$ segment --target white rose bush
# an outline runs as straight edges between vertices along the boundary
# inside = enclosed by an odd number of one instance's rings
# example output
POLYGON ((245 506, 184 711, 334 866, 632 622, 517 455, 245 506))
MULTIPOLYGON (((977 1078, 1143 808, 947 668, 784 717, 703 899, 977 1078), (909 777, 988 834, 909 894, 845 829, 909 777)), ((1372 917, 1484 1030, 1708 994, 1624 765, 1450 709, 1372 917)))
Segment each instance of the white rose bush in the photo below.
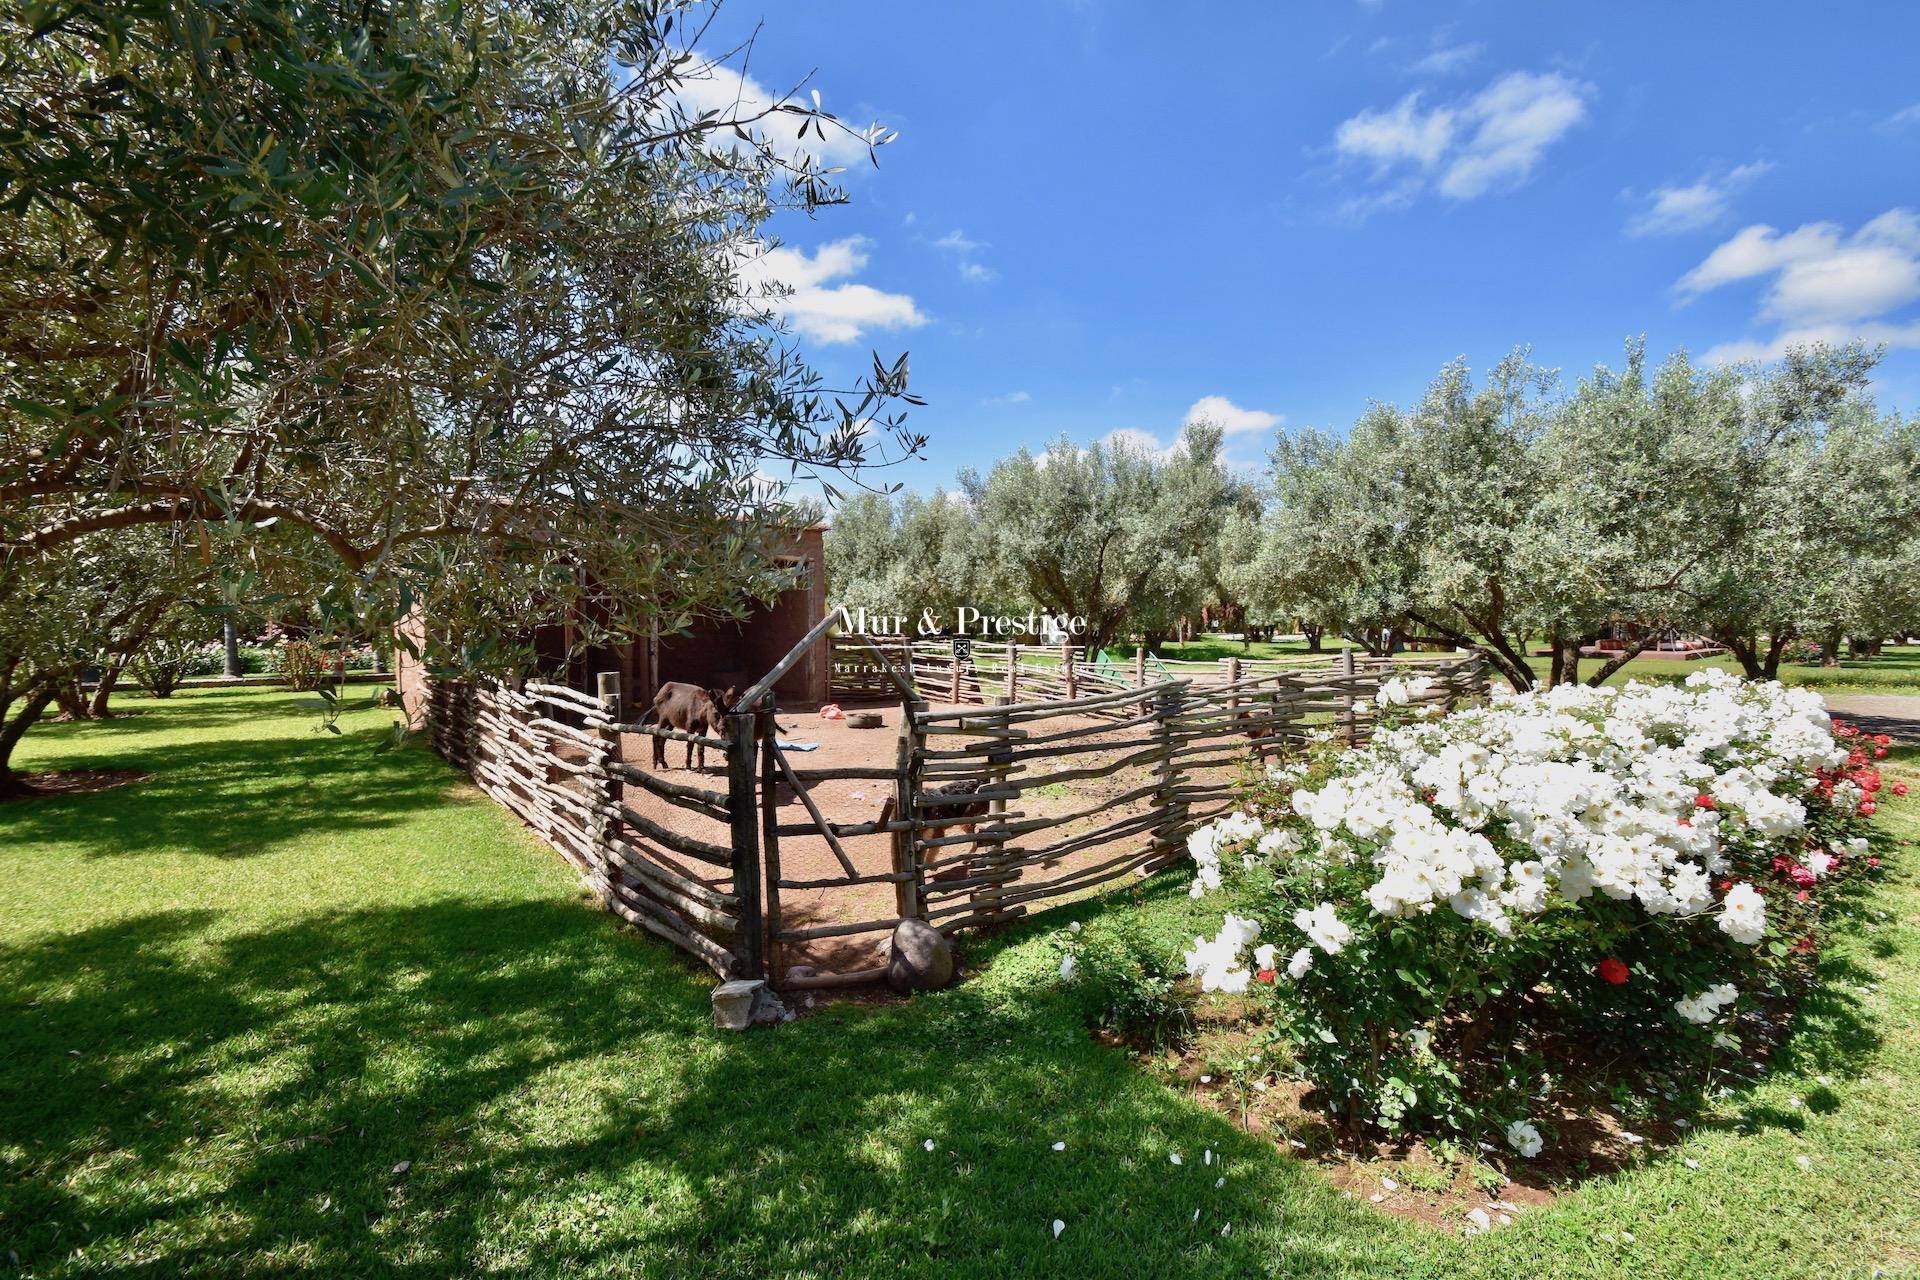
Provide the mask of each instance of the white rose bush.
POLYGON ((1810 960, 1822 896, 1836 880, 1873 865, 1862 831, 1881 794, 1874 757, 1886 744, 1831 724, 1818 694, 1703 669, 1679 684, 1634 683, 1621 688, 1561 687, 1494 700, 1441 718, 1395 716, 1402 701, 1388 692, 1372 743, 1350 751, 1322 741, 1293 763, 1273 763, 1244 787, 1242 808, 1192 832, 1193 896, 1231 906, 1216 936, 1196 938, 1184 961, 1204 992, 1246 993, 1263 1002, 1328 1112, 1349 1126, 1493 1136, 1527 1158, 1546 1143, 1529 1108, 1555 1042, 1630 1042, 1666 1057, 1706 1059, 1736 1045, 1739 1014, 1810 960))

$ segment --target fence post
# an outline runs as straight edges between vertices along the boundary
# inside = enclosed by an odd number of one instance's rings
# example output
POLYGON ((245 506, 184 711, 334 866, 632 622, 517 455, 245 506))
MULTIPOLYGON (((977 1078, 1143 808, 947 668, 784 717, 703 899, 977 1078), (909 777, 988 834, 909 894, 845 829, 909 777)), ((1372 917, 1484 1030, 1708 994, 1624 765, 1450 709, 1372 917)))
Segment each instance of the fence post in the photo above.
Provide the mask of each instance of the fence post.
POLYGON ((1066 699, 1071 700, 1077 697, 1075 663, 1073 645, 1069 642, 1061 646, 1062 656, 1062 663, 1065 679, 1066 699))
MULTIPOLYGON (((608 727, 600 730, 602 745, 599 763, 606 810, 598 819, 598 828, 594 833, 594 844, 604 872, 610 879, 617 878, 620 873, 609 858, 602 852, 616 822, 623 793, 621 780, 607 766, 610 762, 621 758, 621 741, 617 731, 608 727)), ((596 695, 610 724, 620 721, 620 676, 618 672, 600 672, 596 678, 596 695)))
POLYGON ((1171 683, 1162 688, 1157 696, 1156 715, 1156 731, 1161 741, 1160 784, 1158 799, 1163 818, 1152 834, 1152 843, 1159 848, 1145 864, 1149 869, 1156 870, 1175 861, 1183 848, 1179 841, 1181 828, 1185 825, 1187 805, 1177 798, 1180 772, 1174 728, 1183 688, 1171 683))
POLYGON ((1010 704, 1018 703, 1019 644, 1009 643, 1007 650, 1006 700, 1010 704))
MULTIPOLYGON (((969 914, 975 923, 995 922, 1009 914, 1000 901, 1007 895, 1009 878, 1002 876, 1003 864, 1011 854, 1004 840, 992 842, 983 855, 975 845, 970 862, 969 876, 993 876, 989 882, 973 890, 970 896, 973 909, 969 914)), ((999 791, 1006 789, 1011 776, 1014 741, 1011 736, 995 735, 983 769, 984 790, 999 791)), ((988 801, 988 811, 979 825, 987 831, 1001 831, 1007 826, 1007 802, 1004 796, 996 796, 988 801)), ((983 718, 990 727, 1003 731, 1011 730, 1012 723, 1008 712, 1000 710, 983 718)), ((1024 914, 1024 908, 1015 908, 1013 914, 1024 914)))
MULTIPOLYGON (((1145 661, 1146 651, 1144 646, 1137 646, 1136 651, 1134 669, 1134 688, 1143 689, 1146 684, 1146 665, 1145 661)), ((1138 708, 1138 714, 1148 714, 1151 710, 1151 703, 1143 699, 1138 708)))
POLYGON ((1239 658, 1230 656, 1221 660, 1225 666, 1226 678, 1230 688, 1229 704, 1230 710, 1237 711, 1241 705, 1238 687, 1241 674, 1239 658))
POLYGON ((901 726, 896 748, 896 762, 894 820, 907 823, 906 829, 889 833, 892 852, 892 871, 905 877, 896 883, 896 913, 902 919, 915 919, 923 917, 919 864, 914 849, 915 831, 912 824, 915 814, 913 798, 919 786, 919 749, 925 741, 919 729, 917 713, 927 710, 926 702, 903 700, 901 726))
MULTIPOLYGON (((782 927, 779 882, 782 874, 778 838, 777 790, 779 783, 778 762, 775 755, 777 747, 770 743, 760 754, 760 791, 757 799, 761 812, 761 831, 764 844, 765 950, 765 973, 771 985, 778 989, 784 976, 782 945, 779 936, 782 927)), ((774 708, 768 707, 769 734, 777 727, 774 708)))
POLYGON ((1355 673, 1355 662, 1352 649, 1350 645, 1341 651, 1340 672, 1346 682, 1343 686, 1343 706, 1342 717, 1347 745, 1351 746, 1355 743, 1356 726, 1355 702, 1351 680, 1355 673))
POLYGON ((756 806, 756 714, 749 712, 728 715, 728 785, 734 892, 739 897, 744 953, 735 958, 745 971, 731 976, 743 978, 760 978, 766 975, 761 903, 761 869, 756 806))

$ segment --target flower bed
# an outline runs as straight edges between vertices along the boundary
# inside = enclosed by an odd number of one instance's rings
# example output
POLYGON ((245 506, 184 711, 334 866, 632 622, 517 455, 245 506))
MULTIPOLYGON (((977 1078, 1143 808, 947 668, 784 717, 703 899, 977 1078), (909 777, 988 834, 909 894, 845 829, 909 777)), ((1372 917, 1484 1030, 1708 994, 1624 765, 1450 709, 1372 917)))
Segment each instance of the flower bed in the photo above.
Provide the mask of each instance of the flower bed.
POLYGON ((1886 745, 1831 726, 1817 694, 1704 670, 1679 685, 1573 688, 1509 697, 1441 719, 1392 724, 1398 690, 1382 689, 1383 727, 1367 749, 1340 752, 1328 742, 1248 783, 1242 808, 1193 833, 1194 896, 1220 898, 1226 914, 1216 934, 1195 939, 1185 963, 1203 991, 1239 993, 1259 1001, 1322 1105, 1345 1129, 1484 1138, 1531 1159, 1551 1141, 1551 1122, 1536 1114, 1551 1045, 1574 1041, 1633 1046, 1672 1066, 1736 1052, 1745 1021, 1756 1023, 1810 961, 1823 899, 1841 879, 1876 864, 1861 833, 1882 794, 1874 761, 1886 745))

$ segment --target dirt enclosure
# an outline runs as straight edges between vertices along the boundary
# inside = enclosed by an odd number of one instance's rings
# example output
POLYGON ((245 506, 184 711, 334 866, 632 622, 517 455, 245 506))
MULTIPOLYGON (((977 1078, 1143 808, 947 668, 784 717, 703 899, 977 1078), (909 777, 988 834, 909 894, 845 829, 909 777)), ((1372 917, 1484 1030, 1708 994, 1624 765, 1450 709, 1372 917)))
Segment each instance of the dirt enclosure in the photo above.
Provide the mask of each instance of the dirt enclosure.
MULTIPOLYGON (((1069 880, 1110 860, 1137 830, 1125 819, 1149 820, 1155 807, 1152 793, 1113 804, 1112 799, 1141 791, 1155 776, 1154 766, 1144 762, 1096 777, 1045 784, 1025 792, 998 820, 1064 819, 1048 833, 1056 844, 1121 824, 1121 833, 1065 852, 1033 869, 1051 881, 1069 880)), ((779 916, 783 929, 806 930, 885 918, 896 915, 896 886, 881 879, 852 884, 825 837, 816 832, 781 836, 778 853, 782 880, 815 884, 811 888, 779 888, 779 916)), ((904 711, 899 701, 863 700, 841 704, 845 710, 878 713, 882 725, 858 730, 843 720, 821 719, 816 705, 780 709, 778 736, 793 764, 811 770, 894 767, 904 711), (816 743, 814 751, 796 751, 795 746, 816 743)), ((825 778, 805 784, 810 799, 828 822, 838 827, 880 823, 894 792, 887 779, 825 778)), ((884 964, 884 932, 790 941, 780 948, 780 965, 840 974, 884 964)), ((1132 733, 1111 721, 1084 715, 1063 715, 1046 721, 1049 732, 1077 731, 1072 760, 1080 769, 1105 769, 1126 754, 1132 733)), ((628 788, 624 802, 648 818, 718 842, 728 838, 725 822, 692 814, 638 788, 628 788)), ((885 831, 840 836, 840 845, 861 877, 882 877, 892 870, 892 836, 885 831)), ((960 884, 971 867, 969 843, 957 843, 942 850, 945 867, 932 867, 927 898, 932 909, 968 895, 968 889, 942 890, 942 884, 960 884)), ((705 768, 684 768, 685 744, 668 743, 666 780, 709 786, 725 779, 725 760, 710 751, 705 768)), ((811 816, 794 788, 783 780, 777 787, 775 802, 781 823, 805 824, 811 816)), ((632 736, 622 742, 628 760, 649 760, 650 743, 632 736)), ((1205 782, 1231 782, 1239 765, 1231 762, 1206 771, 1205 782)), ((933 702, 930 712, 984 712, 983 707, 933 702)), ((1239 755, 1251 760, 1253 743, 1247 742, 1239 755)))

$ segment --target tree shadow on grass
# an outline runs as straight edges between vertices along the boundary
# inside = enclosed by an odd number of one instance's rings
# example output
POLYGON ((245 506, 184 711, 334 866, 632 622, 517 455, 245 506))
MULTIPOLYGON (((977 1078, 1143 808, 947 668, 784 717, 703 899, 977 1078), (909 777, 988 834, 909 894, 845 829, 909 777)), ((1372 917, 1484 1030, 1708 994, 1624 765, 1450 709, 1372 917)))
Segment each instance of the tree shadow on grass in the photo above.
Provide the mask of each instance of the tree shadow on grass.
MULTIPOLYGON (((121 750, 121 740, 159 731, 170 733, 225 729, 237 734, 245 733, 250 720, 311 715, 317 728, 320 718, 304 705, 319 698, 315 693, 255 687, 177 692, 168 699, 122 696, 113 703, 113 714, 104 719, 75 720, 49 719, 35 725, 23 742, 43 754, 55 749, 95 752, 102 743, 121 750)), ((343 705, 351 711, 371 707, 371 698, 350 685, 343 692, 343 705)), ((383 686, 364 686, 369 691, 383 686)))
MULTIPOLYGON (((89 758, 141 770, 153 776, 136 787, 88 794, 59 794, 21 800, 0 808, 0 846, 13 850, 39 842, 71 842, 82 832, 89 858, 178 850, 217 857, 247 857, 311 832, 341 833, 382 828, 405 822, 414 810, 444 802, 458 775, 422 750, 375 752, 381 733, 371 730, 337 736, 315 734, 310 740, 222 738, 97 753, 89 758)), ((181 721, 169 716, 166 728, 180 727, 181 721)))
POLYGON ((9 1052, 0 1063, 0 1245, 38 1275, 84 1274, 112 1264, 136 1273, 227 1275, 241 1270, 426 1276, 489 1270, 719 1276, 790 1274, 1272 1274, 1276 1254, 1312 1275, 1341 1274, 1389 1251, 1394 1234, 1226 1124, 1138 1077, 1119 1056, 1093 1046, 1047 997, 1005 1001, 962 990, 877 1011, 843 1006, 776 1029, 729 1037, 708 1030, 707 982, 665 949, 569 902, 447 902, 336 914, 215 940, 209 911, 155 914, 0 951, 0 987, 9 1052), (1273 1202, 1307 1201, 1312 1219, 1282 1220, 1273 1202))

